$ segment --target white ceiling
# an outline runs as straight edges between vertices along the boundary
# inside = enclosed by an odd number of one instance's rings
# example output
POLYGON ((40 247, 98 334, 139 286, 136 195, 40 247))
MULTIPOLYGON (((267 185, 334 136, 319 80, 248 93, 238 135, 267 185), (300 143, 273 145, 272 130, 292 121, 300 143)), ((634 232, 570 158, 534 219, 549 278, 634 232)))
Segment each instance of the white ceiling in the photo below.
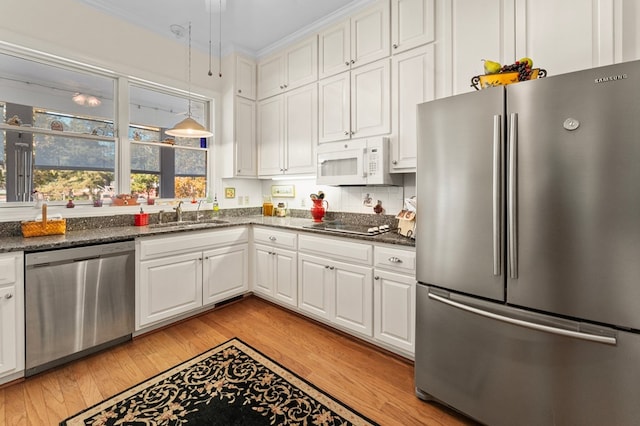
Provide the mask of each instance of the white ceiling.
POLYGON ((175 24, 187 29, 191 21, 193 48, 208 53, 210 39, 212 55, 219 56, 219 48, 225 54, 232 51, 237 51, 256 57, 262 56, 277 47, 280 41, 301 37, 372 2, 372 0, 77 0, 100 11, 124 20, 168 38, 176 38, 169 27, 175 24))

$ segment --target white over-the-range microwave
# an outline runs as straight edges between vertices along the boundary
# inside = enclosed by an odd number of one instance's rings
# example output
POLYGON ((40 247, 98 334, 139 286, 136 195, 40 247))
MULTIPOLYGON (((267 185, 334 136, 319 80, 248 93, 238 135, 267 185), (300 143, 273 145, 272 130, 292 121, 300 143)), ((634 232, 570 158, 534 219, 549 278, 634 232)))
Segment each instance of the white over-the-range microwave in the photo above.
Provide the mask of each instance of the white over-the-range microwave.
POLYGON ((356 139, 339 142, 324 143, 319 145, 317 157, 317 183, 321 184, 338 186, 345 185, 396 185, 401 183, 401 176, 394 175, 389 173, 389 139, 385 137, 372 137, 364 139, 356 139))

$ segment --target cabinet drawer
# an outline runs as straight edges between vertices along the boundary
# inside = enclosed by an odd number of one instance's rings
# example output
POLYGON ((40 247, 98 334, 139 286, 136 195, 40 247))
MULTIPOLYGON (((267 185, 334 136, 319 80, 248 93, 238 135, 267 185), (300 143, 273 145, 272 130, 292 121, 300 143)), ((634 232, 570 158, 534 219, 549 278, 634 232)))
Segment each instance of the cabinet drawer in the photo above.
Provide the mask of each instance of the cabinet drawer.
POLYGON ((373 258, 373 249, 372 245, 353 242, 343 238, 328 238, 305 235, 300 234, 298 239, 299 249, 301 251, 317 254, 345 262, 356 262, 371 265, 373 258))
POLYGON ((297 245, 297 234, 295 233, 274 230, 273 228, 260 228, 254 227, 253 232, 253 238, 254 242, 268 245, 276 247, 295 249, 297 245))
POLYGON ((415 274, 416 266, 416 256, 415 251, 398 249, 380 246, 375 246, 374 265, 377 268, 383 268, 413 275, 415 274))
POLYGON ((234 227, 217 230, 197 232, 188 232, 177 235, 165 236, 159 236, 141 239, 139 244, 140 250, 140 260, 144 260, 174 254, 197 251, 220 246, 225 246, 248 242, 248 227, 234 227))
POLYGON ((0 285, 12 283, 16 282, 16 257, 12 255, 10 256, 6 256, 0 257, 0 285))

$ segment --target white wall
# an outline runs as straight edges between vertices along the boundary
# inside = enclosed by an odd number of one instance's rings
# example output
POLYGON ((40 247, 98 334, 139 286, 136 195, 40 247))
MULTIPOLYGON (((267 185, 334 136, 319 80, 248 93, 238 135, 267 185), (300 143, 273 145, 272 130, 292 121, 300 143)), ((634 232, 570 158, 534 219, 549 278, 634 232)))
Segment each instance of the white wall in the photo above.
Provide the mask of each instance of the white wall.
MULTIPOLYGON (((102 13, 73 0, 2 0, 2 12, 0 12, 0 40, 111 70, 123 75, 131 76, 186 90, 188 89, 188 58, 185 39, 164 38, 102 13)), ((219 84, 217 75, 207 76, 209 56, 192 49, 192 91, 211 97, 218 90, 219 84)))

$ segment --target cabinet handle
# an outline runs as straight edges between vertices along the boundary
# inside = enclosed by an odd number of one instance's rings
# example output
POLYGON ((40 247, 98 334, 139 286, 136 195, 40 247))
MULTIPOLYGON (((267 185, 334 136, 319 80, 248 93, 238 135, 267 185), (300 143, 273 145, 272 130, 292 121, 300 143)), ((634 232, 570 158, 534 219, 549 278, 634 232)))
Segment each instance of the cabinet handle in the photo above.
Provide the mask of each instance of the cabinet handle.
POLYGON ((350 135, 354 135, 356 132, 355 131, 351 131, 350 134, 350 135))
POLYGON ((268 237, 270 241, 276 241, 277 238, 274 236, 270 236, 268 237))
POLYGON ((9 293, 5 295, 5 299, 11 299, 13 296, 13 294, 9 293))
POLYGON ((390 257, 388 260, 392 263, 402 263, 402 260, 400 258, 393 256, 395 257, 390 257))
POLYGON ((242 93, 242 90, 240 89, 238 89, 238 93, 242 93))
POLYGON ((379 280, 381 278, 379 276, 375 276, 374 278, 375 280, 379 280))
POLYGON ((344 135, 347 136, 349 135, 349 131, 344 131, 344 135))
POLYGON ((393 165, 397 165, 398 161, 397 163, 397 160, 393 160, 392 163, 393 165))
POLYGON ((278 86, 281 88, 279 89, 284 89, 284 86, 282 85, 278 86))
POLYGON ((398 48, 398 44, 393 44, 393 48, 396 49, 398 48))
POLYGON ((284 88, 287 88, 289 86, 286 84, 284 84, 284 88))
POLYGON ((329 265, 325 265, 325 269, 329 269, 329 265))
POLYGON ((355 63, 355 60, 351 60, 350 63, 353 64, 355 63))
POLYGON ((334 266, 330 266, 329 268, 330 270, 334 270, 336 268, 334 266))
POLYGON ((347 66, 349 66, 350 62, 348 61, 346 61, 345 64, 347 66))

